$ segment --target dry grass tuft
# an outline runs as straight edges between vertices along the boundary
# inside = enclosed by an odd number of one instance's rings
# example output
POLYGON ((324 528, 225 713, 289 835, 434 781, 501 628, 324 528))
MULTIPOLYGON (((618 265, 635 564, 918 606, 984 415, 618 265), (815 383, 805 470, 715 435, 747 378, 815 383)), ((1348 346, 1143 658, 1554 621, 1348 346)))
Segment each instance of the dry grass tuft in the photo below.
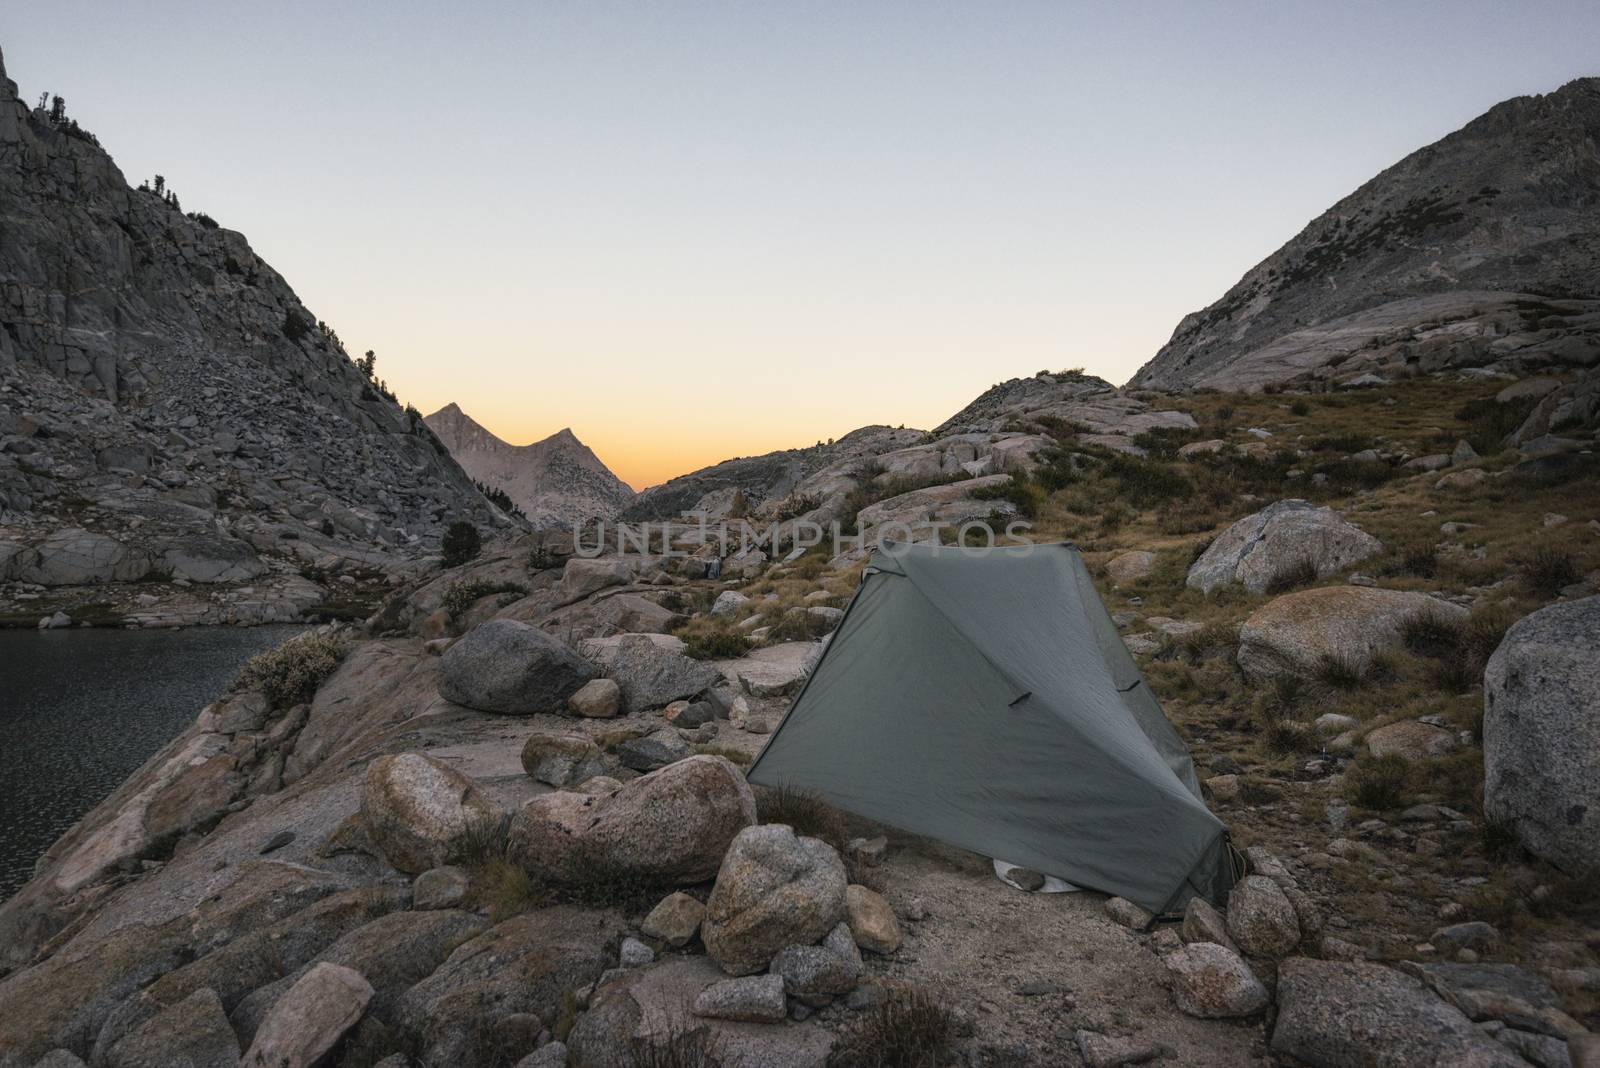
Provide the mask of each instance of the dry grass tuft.
POLYGON ((1404 802, 1410 781, 1411 768, 1404 758, 1391 754, 1379 757, 1363 757, 1350 768, 1345 777, 1346 795, 1357 804, 1368 809, 1388 810, 1400 807, 1404 802))
POLYGON ((818 838, 842 851, 848 838, 844 815, 812 791, 781 784, 774 788, 757 788, 756 794, 758 817, 761 823, 789 825, 797 835, 818 838))
POLYGON ((894 986, 886 988, 883 1000, 853 1018, 829 1062, 841 1068, 937 1068, 946 1061, 957 1030, 951 1014, 934 995, 915 987, 894 986))

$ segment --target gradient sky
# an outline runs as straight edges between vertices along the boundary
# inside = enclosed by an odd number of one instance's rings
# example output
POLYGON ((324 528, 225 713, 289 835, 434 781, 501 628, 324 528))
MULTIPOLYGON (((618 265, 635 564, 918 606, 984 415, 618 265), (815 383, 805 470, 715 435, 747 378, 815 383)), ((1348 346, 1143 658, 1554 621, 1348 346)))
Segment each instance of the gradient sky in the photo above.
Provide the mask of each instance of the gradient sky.
POLYGON ((427 413, 453 400, 500 436, 520 444, 569 426, 627 481, 639 487, 730 456, 812 443, 872 422, 932 427, 997 380, 1076 365, 1120 383, 1157 350, 1183 315, 1207 304, 1317 214, 1382 168, 1509 96, 1549 91, 1575 76, 1600 73, 1600 3, 1566 3, 845 3, 618 3, 50 2, 0 12, 0 48, 25 97, 58 91, 134 182, 160 171, 185 205, 245 234, 355 353, 372 347, 390 387, 427 413))

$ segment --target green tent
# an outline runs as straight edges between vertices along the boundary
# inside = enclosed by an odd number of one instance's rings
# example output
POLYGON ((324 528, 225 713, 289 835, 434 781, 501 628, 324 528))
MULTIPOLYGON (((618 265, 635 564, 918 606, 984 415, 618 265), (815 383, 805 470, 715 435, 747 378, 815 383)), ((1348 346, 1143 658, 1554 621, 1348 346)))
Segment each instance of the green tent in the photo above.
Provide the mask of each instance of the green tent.
POLYGON ((1182 908, 1192 895, 1221 902, 1237 877, 1237 860, 1222 824, 1204 805, 1190 755, 1144 683, 1097 594, 1077 549, 1057 544, 970 549, 917 543, 876 552, 842 621, 803 688, 749 770, 751 783, 804 788, 847 811, 1061 878, 1077 886, 1120 895, 1157 914, 1182 908))

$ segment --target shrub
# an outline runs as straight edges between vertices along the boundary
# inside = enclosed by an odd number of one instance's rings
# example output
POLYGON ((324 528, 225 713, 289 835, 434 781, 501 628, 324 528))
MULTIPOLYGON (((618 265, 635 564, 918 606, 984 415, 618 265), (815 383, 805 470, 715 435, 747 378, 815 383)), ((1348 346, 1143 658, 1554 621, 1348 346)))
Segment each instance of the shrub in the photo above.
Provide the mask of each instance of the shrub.
POLYGON ((457 521, 450 524, 445 533, 442 542, 443 563, 447 567, 454 567, 463 564, 476 557, 481 550, 481 536, 474 525, 465 521, 457 521))
POLYGON ((1006 500, 1015 506, 1019 514, 1024 518, 1031 519, 1036 517, 1045 495, 1041 490, 1030 482, 1014 477, 1009 481, 1000 485, 981 487, 973 491, 972 498, 979 500, 1006 500))
POLYGON ((284 336, 291 341, 297 341, 303 337, 309 332, 310 328, 303 318, 296 314, 291 310, 286 313, 281 329, 284 336))
POLYGON ((1576 562, 1571 552, 1563 548, 1547 543, 1535 547, 1522 562, 1522 579, 1532 592, 1547 599, 1558 595, 1563 588, 1577 581, 1580 576, 1576 562))
POLYGON ((1410 775, 1410 766, 1404 758, 1394 754, 1378 757, 1366 757, 1356 762, 1345 775, 1346 794, 1356 803, 1368 809, 1385 810, 1399 807, 1403 802, 1410 775))
POLYGON ((844 1068, 938 1068, 945 1060, 955 1035, 955 1027, 951 1014, 935 996, 919 988, 902 986, 886 987, 884 999, 855 1017, 844 1032, 829 1063, 844 1068))
POLYGON ((481 598, 498 593, 526 593, 526 587, 513 583, 494 583, 483 580, 470 580, 452 584, 446 592, 440 604, 452 618, 459 617, 481 598))
POLYGON ((1286 563, 1278 568, 1273 574, 1266 585, 1265 592, 1272 595, 1280 594, 1316 582, 1319 576, 1316 561, 1309 556, 1303 556, 1286 563))
POLYGON ((261 691, 274 708, 282 709, 310 701, 322 683, 337 669, 347 649, 343 635, 314 632, 294 637, 275 648, 252 657, 243 668, 236 683, 236 688, 261 691))
POLYGON ((694 632, 682 635, 686 644, 685 655, 698 660, 738 659, 746 654, 752 646, 750 639, 740 634, 724 631, 694 632))
POLYGON ((842 851, 847 841, 847 833, 843 815, 814 792, 780 783, 776 788, 760 788, 756 794, 758 817, 761 823, 785 824, 792 828, 797 835, 818 838, 842 851))
POLYGON ((1297 416, 1307 416, 1310 412, 1310 405, 1303 399, 1298 399, 1291 403, 1289 410, 1291 414, 1297 416))
POLYGON ((527 560, 527 566, 530 572, 535 573, 563 566, 564 562, 563 558, 545 546, 536 544, 529 552, 527 560))

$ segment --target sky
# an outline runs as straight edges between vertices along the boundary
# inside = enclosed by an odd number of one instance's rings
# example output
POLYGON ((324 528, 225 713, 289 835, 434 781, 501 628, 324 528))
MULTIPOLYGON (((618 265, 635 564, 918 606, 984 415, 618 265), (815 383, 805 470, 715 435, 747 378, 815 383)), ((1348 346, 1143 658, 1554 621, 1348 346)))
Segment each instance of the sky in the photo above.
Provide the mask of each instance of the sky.
POLYGON ((996 381, 1078 366, 1120 384, 1161 347, 1183 315, 1207 305, 1320 212, 1380 170, 1510 96, 1550 91, 1576 76, 1600 74, 1600 3, 1583 2, 1020 2, 701 2, 425 3, 55 0, 0 10, 0 47, 25 99, 51 90, 112 154, 132 183, 160 172, 184 203, 243 233, 354 353, 375 349, 381 378, 425 413, 454 401, 492 431, 518 445, 569 427, 636 489, 733 456, 811 444, 872 422, 932 428, 996 381))

